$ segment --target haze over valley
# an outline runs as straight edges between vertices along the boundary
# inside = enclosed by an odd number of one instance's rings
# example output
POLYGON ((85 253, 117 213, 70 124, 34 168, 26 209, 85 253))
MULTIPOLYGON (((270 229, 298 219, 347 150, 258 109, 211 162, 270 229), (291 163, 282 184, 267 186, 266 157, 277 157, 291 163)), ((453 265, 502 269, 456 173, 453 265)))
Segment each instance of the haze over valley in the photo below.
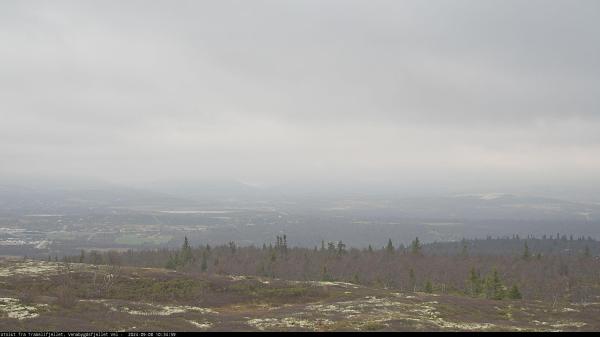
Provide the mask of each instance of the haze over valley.
POLYGON ((76 253, 80 250, 133 249, 168 247, 178 247, 186 235, 193 244, 224 244, 232 240, 241 245, 259 246, 272 242, 277 235, 288 234, 291 244, 310 248, 324 241, 343 241, 354 247, 383 246, 390 238, 397 244, 407 245, 417 236, 424 242, 445 241, 519 235, 523 237, 536 236, 572 235, 596 238, 600 237, 600 205, 590 202, 573 202, 559 199, 498 193, 425 196, 410 197, 391 193, 372 194, 366 193, 287 193, 230 182, 222 189, 209 185, 179 194, 110 185, 65 188, 42 185, 35 186, 3 185, 0 190, 0 253, 11 255, 52 256, 76 253))

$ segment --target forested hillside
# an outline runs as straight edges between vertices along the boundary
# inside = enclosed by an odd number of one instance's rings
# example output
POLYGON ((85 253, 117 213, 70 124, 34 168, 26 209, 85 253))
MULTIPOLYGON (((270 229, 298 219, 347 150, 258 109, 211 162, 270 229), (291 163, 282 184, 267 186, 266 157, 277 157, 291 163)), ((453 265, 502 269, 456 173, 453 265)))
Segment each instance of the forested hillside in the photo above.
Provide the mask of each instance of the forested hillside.
POLYGON ((370 246, 364 249, 349 248, 342 242, 324 242, 313 248, 288 247, 287 236, 276 236, 276 241, 259 247, 254 246, 240 247, 233 242, 220 246, 201 245, 194 246, 186 240, 179 250, 162 249, 154 250, 118 252, 83 252, 78 256, 64 257, 65 261, 83 263, 165 268, 211 274, 248 275, 290 280, 339 281, 395 289, 405 292, 423 292, 445 294, 454 294, 500 300, 506 298, 550 301, 554 303, 582 303, 594 301, 600 298, 600 242, 587 238, 574 238, 563 236, 536 238, 489 238, 485 240, 464 240, 460 242, 420 244, 418 237, 407 247, 396 247, 391 239, 381 247, 370 246))

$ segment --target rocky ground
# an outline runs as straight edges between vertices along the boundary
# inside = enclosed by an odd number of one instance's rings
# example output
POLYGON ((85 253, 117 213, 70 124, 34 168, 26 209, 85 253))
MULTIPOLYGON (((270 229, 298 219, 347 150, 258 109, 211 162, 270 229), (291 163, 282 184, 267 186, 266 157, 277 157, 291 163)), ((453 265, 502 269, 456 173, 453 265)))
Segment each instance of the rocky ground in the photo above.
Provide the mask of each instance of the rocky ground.
POLYGON ((121 268, 80 264, 70 264, 6 258, 0 260, 0 330, 121 330, 181 331, 200 330, 279 330, 327 331, 331 330, 406 331, 422 330, 435 331, 443 330, 508 331, 600 331, 600 303, 557 304, 522 300, 508 300, 496 301, 451 295, 416 293, 400 293, 390 289, 375 288, 340 282, 287 281, 248 276, 214 275, 146 268, 121 268))

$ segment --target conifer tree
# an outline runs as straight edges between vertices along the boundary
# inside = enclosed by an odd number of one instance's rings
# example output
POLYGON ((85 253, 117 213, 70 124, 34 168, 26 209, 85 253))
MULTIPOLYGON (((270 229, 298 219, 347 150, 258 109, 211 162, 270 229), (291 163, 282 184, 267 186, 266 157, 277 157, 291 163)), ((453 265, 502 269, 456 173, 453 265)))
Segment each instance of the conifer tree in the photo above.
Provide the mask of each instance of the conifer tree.
POLYGON ((481 293, 481 278, 479 272, 474 269, 476 268, 471 268, 469 277, 469 281, 470 285, 471 295, 475 297, 480 295, 481 293))
POLYGON ((395 249, 392 242, 391 238, 387 240, 389 241, 388 242, 386 248, 386 252, 390 254, 393 254, 395 249))
POLYGON ((461 256, 466 257, 468 256, 468 251, 467 244, 465 243, 463 243, 461 254, 461 256))
POLYGON ((332 281, 332 277, 331 276, 328 272, 328 270, 326 266, 325 265, 322 267, 322 271, 321 276, 322 281, 332 281))
POLYGON ((411 248, 411 252, 415 255, 420 255, 422 247, 421 245, 418 237, 417 236, 413 242, 412 241, 411 248))
POLYGON ((237 248, 235 242, 231 241, 228 244, 230 251, 232 255, 236 253, 237 248))
POLYGON ((584 248, 584 257, 588 258, 589 257, 591 256, 589 247, 587 244, 584 248))
POLYGON ((340 256, 346 253, 345 249, 346 245, 341 241, 339 241, 337 247, 337 255, 340 256))
POLYGON ((425 285, 425 289, 424 289, 426 293, 431 293, 433 292, 433 288, 432 284, 428 279, 425 285))
POLYGON ((171 254, 165 266, 165 268, 170 269, 175 269, 178 267, 179 263, 178 255, 176 252, 175 254, 171 254))
POLYGON ((504 297, 504 289, 499 277, 498 271, 494 268, 491 274, 487 277, 485 285, 486 291, 486 297, 491 299, 500 300, 504 297))
POLYGON ((178 261, 178 265, 184 266, 191 262, 193 258, 192 253, 192 252, 187 236, 184 237, 184 242, 180 253, 180 257, 178 261))
POLYGON ((522 296, 517 286, 518 285, 513 285, 506 296, 510 299, 521 299, 522 297, 522 296))
POLYGON ((410 291, 416 291, 416 278, 414 270, 411 267, 409 270, 409 285, 410 291))
POLYGON ((530 254, 527 242, 525 242, 524 245, 524 249, 522 257, 524 260, 528 260, 530 258, 530 254))
POLYGON ((201 269, 202 273, 203 272, 207 271, 208 266, 208 262, 207 253, 205 250, 202 254, 201 269))

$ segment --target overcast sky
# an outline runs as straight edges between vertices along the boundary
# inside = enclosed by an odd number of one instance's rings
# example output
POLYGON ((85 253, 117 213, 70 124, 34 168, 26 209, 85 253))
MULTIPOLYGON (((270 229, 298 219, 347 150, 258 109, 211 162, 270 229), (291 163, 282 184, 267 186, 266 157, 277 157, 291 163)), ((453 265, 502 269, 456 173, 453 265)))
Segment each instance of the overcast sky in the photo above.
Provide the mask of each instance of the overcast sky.
POLYGON ((253 184, 308 183, 439 184, 476 187, 563 184, 577 186, 600 186, 600 0, 452 1, 297 0, 251 1, 4 1, 0 3, 0 176, 9 177, 16 175, 88 177, 123 183, 216 179, 235 180, 253 184))

